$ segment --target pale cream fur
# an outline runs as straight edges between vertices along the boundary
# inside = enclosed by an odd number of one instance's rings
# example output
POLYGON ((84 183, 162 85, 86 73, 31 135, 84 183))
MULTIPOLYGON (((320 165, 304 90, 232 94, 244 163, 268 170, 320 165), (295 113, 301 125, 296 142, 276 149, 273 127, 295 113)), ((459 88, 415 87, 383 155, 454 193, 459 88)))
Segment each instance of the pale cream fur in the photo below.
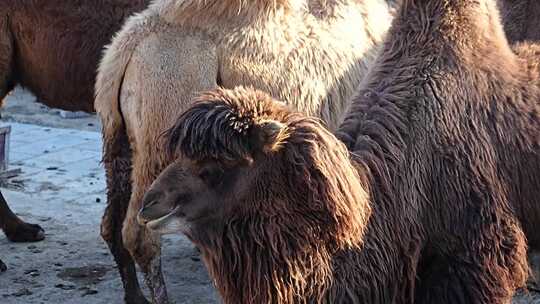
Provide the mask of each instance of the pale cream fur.
POLYGON ((136 214, 140 207, 143 194, 168 161, 157 140, 160 134, 168 128, 199 92, 220 86, 232 88, 238 85, 249 86, 266 91, 275 98, 288 101, 294 107, 310 115, 319 116, 332 130, 338 126, 351 97, 377 51, 377 47, 391 23, 390 9, 384 0, 160 0, 151 4, 147 10, 129 19, 105 52, 97 78, 95 107, 102 120, 106 154, 120 129, 126 129, 133 152, 132 195, 123 230, 124 243, 139 264, 148 264, 159 251, 159 241, 136 223, 136 214))

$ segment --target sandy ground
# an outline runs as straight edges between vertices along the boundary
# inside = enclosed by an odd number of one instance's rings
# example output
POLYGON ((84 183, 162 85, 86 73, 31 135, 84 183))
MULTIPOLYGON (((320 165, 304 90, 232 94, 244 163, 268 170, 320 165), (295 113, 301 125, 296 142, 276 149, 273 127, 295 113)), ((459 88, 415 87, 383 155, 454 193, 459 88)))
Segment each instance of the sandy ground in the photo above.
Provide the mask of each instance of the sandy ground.
MULTIPOLYGON (((57 110, 35 103, 33 95, 17 89, 7 100, 1 112, 0 125, 12 125, 10 157, 10 169, 20 169, 21 173, 4 183, 2 190, 14 211, 30 222, 40 224, 46 231, 46 240, 37 243, 17 244, 8 242, 4 236, 0 234, 0 256, 9 268, 7 272, 0 274, 0 304, 66 303, 80 304, 89 303, 122 303, 123 292, 121 282, 113 260, 106 246, 99 236, 99 224, 105 205, 105 186, 103 169, 99 162, 101 155, 101 142, 98 122, 95 115, 73 119, 62 118, 57 110)), ((197 253, 189 241, 181 236, 163 238, 163 263, 170 297, 176 303, 219 303, 217 294, 197 253)), ((540 303, 540 298, 537 293, 517 296, 514 303, 540 303)))

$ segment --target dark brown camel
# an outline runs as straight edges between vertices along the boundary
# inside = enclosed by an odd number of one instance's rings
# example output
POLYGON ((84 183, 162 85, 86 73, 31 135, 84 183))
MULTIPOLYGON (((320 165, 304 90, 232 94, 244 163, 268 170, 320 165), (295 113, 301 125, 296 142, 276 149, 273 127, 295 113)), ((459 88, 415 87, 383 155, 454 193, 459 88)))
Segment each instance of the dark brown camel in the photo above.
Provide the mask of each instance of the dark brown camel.
MULTIPOLYGON (((120 27, 126 17, 144 8, 150 0, 35 0, 31 1, 11 0, 0 0, 0 102, 17 85, 21 85, 34 93, 40 101, 49 106, 69 110, 93 112, 93 91, 98 61, 101 55, 103 46, 110 42, 113 35, 120 27)), ((0 192, 0 226, 9 240, 16 242, 25 242, 38 241, 44 239, 44 231, 40 226, 23 222, 11 210, 0 192)), ((0 260, 0 271, 5 270, 5 266, 0 260)))
POLYGON ((523 44, 513 52, 507 43, 494 0, 405 0, 379 56, 363 83, 336 138, 315 120, 290 110, 263 93, 243 89, 214 91, 206 94, 181 116, 169 133, 169 149, 180 157, 160 174, 146 194, 138 220, 149 228, 161 232, 182 231, 200 248, 205 263, 225 303, 509 303, 516 289, 523 286, 528 275, 526 234, 531 247, 538 248, 540 180, 540 46, 523 44))

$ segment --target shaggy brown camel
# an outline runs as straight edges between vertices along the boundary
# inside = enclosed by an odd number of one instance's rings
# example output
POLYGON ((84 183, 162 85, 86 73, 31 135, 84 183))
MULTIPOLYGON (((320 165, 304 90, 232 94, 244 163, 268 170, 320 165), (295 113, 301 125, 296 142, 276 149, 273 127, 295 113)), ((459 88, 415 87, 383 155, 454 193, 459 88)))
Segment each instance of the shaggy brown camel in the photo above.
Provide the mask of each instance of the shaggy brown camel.
MULTIPOLYGON (((93 112, 93 91, 98 61, 104 45, 109 42, 114 32, 118 30, 126 17, 132 13, 145 8, 149 0, 96 0, 92 1, 72 0, 35 0, 31 1, 11 0, 0 0, 0 104, 11 90, 18 84, 27 88, 35 94, 41 102, 51 107, 74 110, 93 112)), ((16 216, 10 209, 0 192, 0 226, 9 240, 17 242, 38 241, 44 239, 44 231, 40 226, 26 223, 16 216)), ((0 260, 0 271, 5 270, 5 266, 0 260)))
POLYGON ((102 222, 102 234, 116 259, 126 290, 126 295, 137 294, 135 301, 145 301, 136 284, 133 261, 126 253, 125 246, 144 273, 154 303, 167 303, 167 295, 160 264, 160 244, 158 236, 137 223, 136 218, 144 194, 154 179, 171 160, 162 150, 158 138, 190 103, 192 98, 201 91, 221 86, 231 88, 240 85, 254 86, 286 101, 303 112, 320 117, 333 129, 338 125, 345 108, 376 52, 375 45, 380 42, 391 21, 388 4, 383 0, 257 0, 249 1, 227 0, 162 0, 155 2, 143 13, 130 19, 111 44, 100 65, 96 87, 96 108, 103 122, 104 156, 108 187, 108 206, 102 222))
POLYGON ((508 41, 511 43, 527 41, 540 41, 540 1, 536 0, 499 0, 501 12, 501 15, 508 41))
POLYGON ((145 195, 138 221, 157 232, 181 231, 200 248, 204 261, 225 303, 509 303, 516 288, 523 286, 528 274, 525 231, 531 247, 538 247, 540 180, 540 46, 523 45, 514 54, 506 41, 495 4, 492 0, 405 0, 393 24, 379 56, 365 78, 344 122, 335 137, 316 120, 291 110, 262 93, 238 88, 233 91, 219 90, 207 93, 181 116, 168 134, 169 150, 179 157, 162 172, 145 195))

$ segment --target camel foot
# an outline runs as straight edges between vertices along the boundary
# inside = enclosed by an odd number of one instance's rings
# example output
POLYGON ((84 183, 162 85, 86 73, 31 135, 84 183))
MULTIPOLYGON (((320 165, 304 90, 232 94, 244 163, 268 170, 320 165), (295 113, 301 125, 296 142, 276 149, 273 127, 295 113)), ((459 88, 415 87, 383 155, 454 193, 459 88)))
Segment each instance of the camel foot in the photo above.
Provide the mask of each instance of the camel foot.
POLYGON ((39 225, 26 223, 21 221, 15 225, 11 226, 15 228, 5 228, 4 232, 9 240, 13 242, 35 242, 43 240, 45 237, 44 231, 39 225))
POLYGON ((3 260, 0 260, 0 273, 3 272, 5 272, 7 270, 7 266, 1 261, 3 260))

